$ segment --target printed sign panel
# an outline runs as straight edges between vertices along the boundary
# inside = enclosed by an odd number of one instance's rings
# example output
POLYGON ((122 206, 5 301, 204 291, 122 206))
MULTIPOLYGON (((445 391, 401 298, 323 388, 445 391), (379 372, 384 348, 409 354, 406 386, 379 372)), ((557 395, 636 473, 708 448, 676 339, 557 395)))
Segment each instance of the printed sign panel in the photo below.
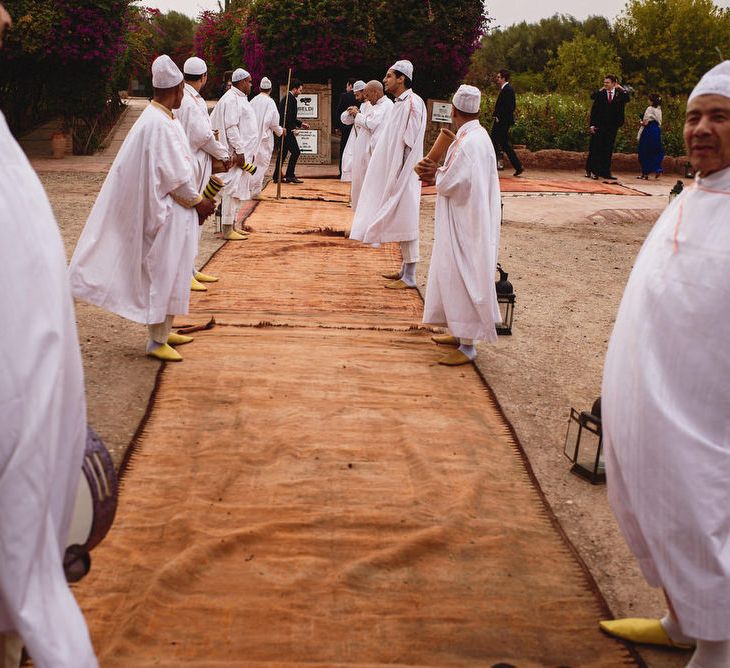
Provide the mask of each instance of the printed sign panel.
POLYGON ((451 123, 452 121, 452 104, 443 102, 434 102, 432 113, 432 122, 451 123))
POLYGON ((299 147, 303 155, 316 155, 318 152, 318 130, 299 130, 297 136, 296 136, 299 147))
POLYGON ((318 94, 306 93, 298 95, 297 102, 297 113, 299 119, 311 119, 318 118, 318 94))

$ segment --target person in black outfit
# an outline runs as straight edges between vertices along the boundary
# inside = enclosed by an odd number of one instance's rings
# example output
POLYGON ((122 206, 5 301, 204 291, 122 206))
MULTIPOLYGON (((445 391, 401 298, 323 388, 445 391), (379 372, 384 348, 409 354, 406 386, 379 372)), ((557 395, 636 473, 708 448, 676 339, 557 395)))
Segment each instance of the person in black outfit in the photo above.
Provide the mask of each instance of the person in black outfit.
POLYGON ((604 87, 591 95, 593 102, 590 115, 590 140, 588 157, 586 165, 586 177, 616 180, 611 171, 612 155, 618 130, 624 123, 625 106, 629 99, 629 93, 617 83, 617 77, 609 73, 604 79, 604 87))
POLYGON ((287 130, 283 140, 278 142, 279 150, 283 152, 281 162, 277 159, 273 179, 275 183, 279 180, 279 166, 283 167, 287 157, 287 153, 291 153, 283 182, 298 184, 304 182, 296 177, 295 172, 297 161, 301 152, 294 131, 300 128, 308 129, 309 125, 297 119, 297 96, 301 94, 303 87, 301 81, 292 78, 288 95, 282 98, 279 103, 280 125, 287 130), (286 104, 286 118, 283 117, 286 104), (288 96, 288 104, 286 101, 288 96))
POLYGON ((353 89, 354 84, 356 80, 353 78, 349 78, 346 85, 346 90, 340 96, 337 109, 337 125, 341 132, 339 162, 339 176, 342 177, 342 157, 353 125, 345 125, 340 120, 342 113, 352 106, 359 106, 356 99, 353 89))
POLYGON ((509 70, 501 69, 496 73, 495 80, 500 89, 495 105, 493 115, 494 119, 491 136, 498 157, 501 161, 502 150, 506 154, 510 162, 515 169, 514 176, 518 176, 524 171, 523 167, 512 146, 509 139, 509 131, 514 122, 514 115, 516 107, 516 99, 514 90, 509 83, 510 74, 509 70))

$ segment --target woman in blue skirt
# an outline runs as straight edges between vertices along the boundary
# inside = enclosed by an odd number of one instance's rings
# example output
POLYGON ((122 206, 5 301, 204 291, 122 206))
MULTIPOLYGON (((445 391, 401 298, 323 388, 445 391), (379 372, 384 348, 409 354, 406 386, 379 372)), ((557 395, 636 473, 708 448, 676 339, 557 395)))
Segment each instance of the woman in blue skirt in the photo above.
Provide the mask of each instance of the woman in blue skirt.
POLYGON ((643 115, 637 137, 639 141, 638 152, 642 175, 636 178, 647 180, 649 174, 653 173, 657 179, 662 172, 662 163, 664 156, 661 135, 662 113, 660 106, 661 102, 660 96, 653 93, 648 96, 649 104, 643 115))

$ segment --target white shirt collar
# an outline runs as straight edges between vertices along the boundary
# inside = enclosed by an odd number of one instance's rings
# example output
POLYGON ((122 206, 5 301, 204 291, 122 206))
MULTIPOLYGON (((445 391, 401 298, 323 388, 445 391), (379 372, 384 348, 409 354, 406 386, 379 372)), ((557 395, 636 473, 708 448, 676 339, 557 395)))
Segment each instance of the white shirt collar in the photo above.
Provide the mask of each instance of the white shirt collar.
POLYGON ((403 93, 395 99, 399 101, 402 101, 412 94, 412 89, 408 88, 409 89, 405 89, 403 93))
POLYGON ((506 85, 508 85, 509 82, 507 81, 505 81, 500 88, 501 91, 506 85))
POLYGON ((185 91, 192 95, 194 97, 201 97, 199 93, 193 86, 186 82, 184 87, 185 91))
POLYGON ((465 133, 478 126, 481 126, 479 119, 474 119, 469 121, 460 127, 456 134, 457 138, 463 136, 465 133))
POLYGON ((730 166, 706 177, 697 176, 697 181, 698 185, 713 189, 730 191, 730 166))

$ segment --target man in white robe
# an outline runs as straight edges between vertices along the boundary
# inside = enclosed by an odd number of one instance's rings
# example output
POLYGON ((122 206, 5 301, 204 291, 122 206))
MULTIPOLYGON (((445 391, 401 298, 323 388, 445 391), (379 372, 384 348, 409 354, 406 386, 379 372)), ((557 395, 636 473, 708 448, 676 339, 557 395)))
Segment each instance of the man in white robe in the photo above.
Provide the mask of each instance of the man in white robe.
MULTIPOLYGON (((0 291, 0 507, 0 665, 4 668, 18 668, 23 644, 38 668, 95 668, 97 664, 85 621, 66 581, 62 562, 82 464, 86 437, 86 411, 81 357, 62 241, 48 200, 39 180, 0 113, 0 261, 6 273, 4 290, 0 291)), ((0 3, 0 45, 11 20, 0 3)))
POLYGON ((146 354, 165 361, 182 361, 182 356, 170 346, 191 342, 193 338, 171 333, 173 315, 188 313, 190 293, 190 269, 194 261, 199 224, 213 212, 214 204, 200 195, 195 177, 190 146, 182 126, 172 112, 181 105, 184 89, 183 74, 168 56, 162 54, 152 65, 154 98, 131 129, 111 167, 73 254, 70 270, 72 290, 76 297, 139 323, 148 325, 150 336, 146 354))
POLYGON ((352 91, 357 103, 345 109, 340 116, 340 121, 342 126, 350 130, 347 134, 347 141, 341 153, 341 173, 340 180, 344 182, 352 182, 352 172, 354 156, 354 148, 357 138, 357 133, 352 131, 356 114, 362 109, 365 113, 369 108, 369 104, 365 99, 365 82, 361 80, 356 80, 352 86, 352 91))
POLYGON ((475 341, 495 342, 497 338, 495 323, 501 320, 494 280, 499 247, 500 227, 500 191, 495 152, 490 137, 479 121, 481 93, 475 86, 461 85, 453 98, 453 118, 457 128, 456 139, 448 149, 443 167, 425 157, 417 167, 423 182, 436 184, 435 236, 426 292, 423 323, 449 327, 450 334, 433 336, 435 343, 459 347, 443 357, 438 363, 453 366, 467 363, 476 358, 475 341))
POLYGON ((225 184, 222 194, 222 223, 225 240, 244 240, 248 237, 235 229, 238 212, 243 202, 251 199, 250 180, 252 175, 245 168, 246 164, 253 164, 259 145, 259 129, 256 115, 248 99, 252 84, 251 76, 246 70, 239 68, 232 73, 232 86, 218 101, 211 115, 211 122, 214 129, 218 131, 221 142, 227 145, 230 154, 233 158, 234 165, 226 172, 218 175, 225 184))
POLYGON ((365 85, 364 94, 366 101, 354 116, 354 121, 356 138, 353 149, 351 198, 353 208, 356 209, 370 160, 383 126, 383 122, 387 115, 393 109, 393 102, 385 96, 382 83, 376 80, 372 80, 365 85))
POLYGON ((698 176, 665 210, 647 238, 637 258, 623 296, 606 357, 602 393, 602 418, 609 500, 624 535, 649 584, 663 589, 669 607, 664 619, 623 619, 600 623, 604 631, 632 641, 674 646, 697 646, 688 667, 718 668, 730 666, 730 346, 730 288, 730 60, 708 71, 688 98, 684 135, 689 158, 698 176))
POLYGON ((416 288, 416 264, 419 259, 419 221, 421 184, 413 169, 423 156, 423 144, 427 118, 425 103, 411 88, 413 65, 408 60, 399 60, 388 70, 383 81, 385 88, 395 99, 394 108, 387 115, 383 132, 370 161, 359 197, 350 237, 377 247, 384 242, 399 242, 403 262, 399 272, 383 276, 391 280, 385 287, 391 289, 416 288))
POLYGON ((252 199, 259 199, 262 190, 264 177, 269 167, 274 148, 274 135, 280 137, 285 134, 285 130, 279 123, 279 113, 276 103, 271 97, 272 83, 268 77, 263 77, 260 82, 260 93, 251 100, 251 105, 257 118, 259 134, 259 143, 255 161, 257 168, 256 173, 250 177, 250 188, 252 199))
MULTIPOLYGON (((176 116, 182 124, 189 141, 193 157, 194 178, 199 192, 204 190, 212 173, 212 163, 214 158, 227 164, 229 159, 228 149, 215 138, 208 111, 207 105, 200 92, 207 82, 207 66, 204 60, 196 57, 186 59, 183 68, 185 83, 183 100, 176 116)), ((193 275, 190 286, 193 291, 208 291, 203 283, 218 282, 218 278, 196 270, 193 265, 193 275)), ((199 226, 198 242, 203 228, 199 226)))

